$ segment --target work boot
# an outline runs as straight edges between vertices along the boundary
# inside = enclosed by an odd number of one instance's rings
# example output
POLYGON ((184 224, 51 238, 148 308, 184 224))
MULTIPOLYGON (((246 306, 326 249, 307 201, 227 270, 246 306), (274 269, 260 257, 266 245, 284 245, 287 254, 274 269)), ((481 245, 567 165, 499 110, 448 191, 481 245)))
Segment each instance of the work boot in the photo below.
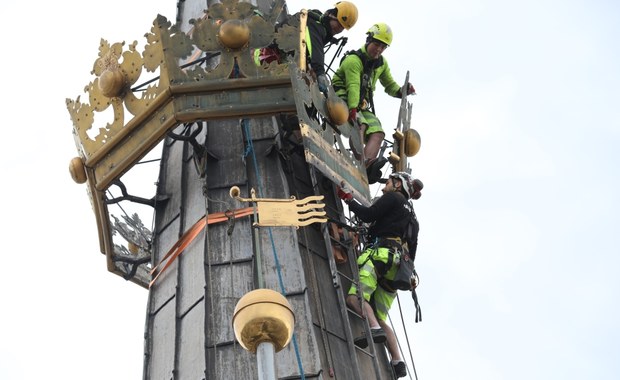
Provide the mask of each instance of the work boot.
POLYGON ((396 378, 398 378, 405 377, 407 374, 406 365, 404 361, 399 361, 395 363, 393 361, 392 363, 392 367, 396 378))
MULTIPOLYGON (((384 343, 386 340, 386 334, 382 328, 372 328, 371 333, 372 339, 374 343, 384 343)), ((365 348, 369 345, 364 332, 362 335, 354 339, 354 344, 361 348, 365 348)))
POLYGON ((380 181, 382 176, 381 170, 388 161, 386 158, 381 156, 373 160, 369 161, 366 168, 368 180, 369 184, 373 184, 380 181))

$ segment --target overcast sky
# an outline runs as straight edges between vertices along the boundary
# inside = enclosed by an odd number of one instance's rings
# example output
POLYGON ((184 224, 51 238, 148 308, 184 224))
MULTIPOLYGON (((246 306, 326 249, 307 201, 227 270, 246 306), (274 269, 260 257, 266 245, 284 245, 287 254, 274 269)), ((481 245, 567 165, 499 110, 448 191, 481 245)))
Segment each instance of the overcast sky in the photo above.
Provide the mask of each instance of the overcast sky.
MULTIPOLYGON (((609 0, 433 1, 397 1, 358 1, 360 20, 349 32, 348 49, 358 48, 372 22, 388 22, 394 31, 394 42, 384 53, 398 82, 402 81, 408 69, 418 94, 413 98, 413 126, 422 136, 422 149, 410 161, 415 176, 423 180, 425 188, 415 207, 422 226, 416 267, 422 279, 418 290, 424 321, 414 325, 411 299, 401 294, 419 380, 620 379, 619 277, 618 216, 620 120, 618 89, 620 85, 620 4, 609 0)), ((176 1, 133 1, 82 2, 0 2, 0 9, 8 26, 1 35, 4 115, 1 157, 3 216, 2 240, 7 244, 2 255, 0 290, 3 307, 0 319, 0 379, 131 380, 142 377, 143 338, 147 291, 106 271, 105 257, 100 253, 96 224, 84 186, 73 183, 68 172, 68 161, 77 155, 64 99, 82 95, 97 55, 100 38, 113 42, 137 40, 140 52, 155 15, 176 17, 176 1)), ((377 91, 377 110, 387 132, 394 129, 399 102, 377 91)), ((333 1, 288 1, 291 10, 332 7, 333 1)))

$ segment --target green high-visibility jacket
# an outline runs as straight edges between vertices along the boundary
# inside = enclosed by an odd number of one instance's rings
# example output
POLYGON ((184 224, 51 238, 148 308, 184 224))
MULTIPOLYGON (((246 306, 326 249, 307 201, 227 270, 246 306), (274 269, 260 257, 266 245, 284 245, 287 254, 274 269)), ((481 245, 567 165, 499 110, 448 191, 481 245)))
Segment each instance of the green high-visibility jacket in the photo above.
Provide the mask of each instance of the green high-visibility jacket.
POLYGON ((336 94, 347 102, 349 109, 360 108, 365 98, 370 104, 376 87, 376 82, 379 81, 388 95, 396 97, 399 90, 400 86, 393 78, 386 58, 382 56, 379 60, 371 60, 367 53, 366 46, 362 46, 358 51, 364 58, 366 65, 371 65, 383 62, 377 67, 373 68, 369 79, 367 88, 361 90, 362 77, 364 70, 364 64, 361 58, 353 53, 347 54, 343 59, 338 69, 332 79, 332 85, 336 91, 336 94))

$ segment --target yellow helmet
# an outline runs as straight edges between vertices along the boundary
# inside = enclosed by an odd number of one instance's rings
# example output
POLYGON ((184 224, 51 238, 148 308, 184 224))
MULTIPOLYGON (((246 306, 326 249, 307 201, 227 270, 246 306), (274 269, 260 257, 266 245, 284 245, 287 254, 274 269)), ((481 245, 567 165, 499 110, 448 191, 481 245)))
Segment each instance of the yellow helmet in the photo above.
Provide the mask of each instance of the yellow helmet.
POLYGON ((393 37, 392 30, 387 24, 383 23, 377 23, 370 28, 367 33, 370 38, 380 41, 388 45, 391 45, 393 37))
POLYGON ((335 8, 337 11, 337 18, 342 27, 348 30, 354 26, 357 21, 358 17, 358 10, 356 6, 352 3, 348 1, 341 1, 335 4, 335 8))

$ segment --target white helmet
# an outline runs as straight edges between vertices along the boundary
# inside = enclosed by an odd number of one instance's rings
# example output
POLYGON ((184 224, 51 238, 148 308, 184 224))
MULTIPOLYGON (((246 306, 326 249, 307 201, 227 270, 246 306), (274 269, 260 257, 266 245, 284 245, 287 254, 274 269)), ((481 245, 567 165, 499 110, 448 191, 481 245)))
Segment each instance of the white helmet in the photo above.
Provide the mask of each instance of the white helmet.
POLYGON ((406 194, 410 198, 415 199, 419 199, 421 195, 421 191, 423 188, 423 183, 418 179, 414 179, 409 173, 405 172, 395 172, 391 174, 390 173, 389 178, 397 179, 401 181, 402 185, 402 189, 406 194))

